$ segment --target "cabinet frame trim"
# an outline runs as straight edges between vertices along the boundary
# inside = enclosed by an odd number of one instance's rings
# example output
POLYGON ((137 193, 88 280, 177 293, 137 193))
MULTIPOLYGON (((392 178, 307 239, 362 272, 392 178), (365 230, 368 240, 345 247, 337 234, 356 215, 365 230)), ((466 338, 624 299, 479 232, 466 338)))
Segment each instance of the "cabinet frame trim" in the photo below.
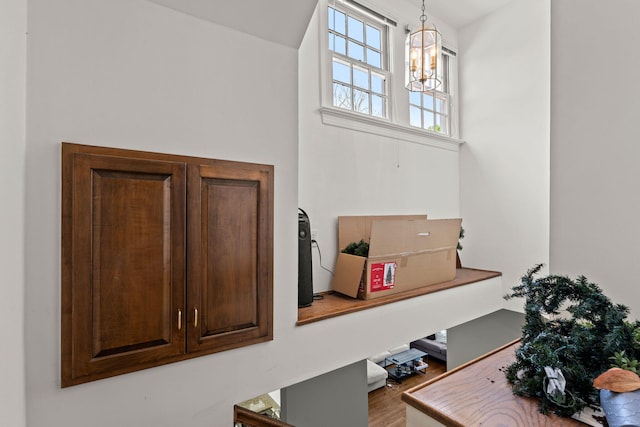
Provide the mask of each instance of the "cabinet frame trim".
MULTIPOLYGON (((273 340, 273 255, 274 165, 261 164, 132 150, 85 145, 63 142, 61 146, 62 155, 61 230, 61 386, 66 387, 162 365, 257 343, 273 340), (74 244, 73 240, 74 158, 84 154, 123 159, 137 159, 176 163, 184 163, 186 172, 189 165, 226 168, 254 171, 266 175, 266 188, 262 189, 263 215, 266 215, 264 228, 261 233, 267 243, 260 248, 260 256, 265 259, 258 267, 260 276, 266 279, 266 325, 266 333, 245 342, 240 342, 217 348, 206 348, 193 351, 188 348, 188 334, 191 329, 189 308, 194 305, 188 301, 189 288, 188 277, 188 249, 186 243, 181 247, 185 254, 183 261, 183 276, 187 282, 184 286, 183 299, 180 303, 172 300, 171 306, 173 314, 171 322, 174 333, 182 337, 184 353, 178 355, 165 357, 130 366, 119 367, 110 371, 77 375, 73 351, 74 330, 73 305, 75 278, 73 259, 74 244)), ((184 235, 187 235, 189 213, 187 205, 188 191, 187 187, 184 202, 184 235)), ((185 173, 185 187, 188 186, 187 179, 185 173)))

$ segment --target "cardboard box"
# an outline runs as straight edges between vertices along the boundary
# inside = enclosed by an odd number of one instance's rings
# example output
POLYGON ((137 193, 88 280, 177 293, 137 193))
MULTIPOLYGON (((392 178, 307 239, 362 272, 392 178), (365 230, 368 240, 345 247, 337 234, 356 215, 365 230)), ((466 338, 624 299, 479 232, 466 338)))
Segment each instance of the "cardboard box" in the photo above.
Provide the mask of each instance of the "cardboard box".
POLYGON ((447 219, 429 220, 424 216, 410 216, 366 217, 339 217, 338 239, 340 250, 337 258, 331 289, 349 296, 364 299, 372 299, 454 279, 456 274, 456 249, 460 233, 461 219, 447 219), (357 242, 362 239, 370 243, 369 258, 340 253, 350 242, 357 242))

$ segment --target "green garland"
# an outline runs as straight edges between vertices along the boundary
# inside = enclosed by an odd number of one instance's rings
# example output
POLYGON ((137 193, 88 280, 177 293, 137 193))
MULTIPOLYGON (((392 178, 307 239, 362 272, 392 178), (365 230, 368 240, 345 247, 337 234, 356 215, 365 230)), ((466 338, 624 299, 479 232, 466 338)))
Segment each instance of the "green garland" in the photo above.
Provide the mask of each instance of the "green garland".
POLYGON ((355 255, 363 257, 367 257, 369 250, 369 244, 363 240, 361 240, 357 243, 353 242, 348 245, 342 251, 342 253, 346 253, 348 254, 355 255))
POLYGON ((598 285, 590 283, 583 275, 574 280, 564 276, 555 275, 539 278, 533 278, 542 268, 541 264, 529 270, 522 278, 521 284, 512 288, 512 293, 506 295, 504 299, 525 298, 525 324, 523 328, 522 345, 516 352, 516 362, 507 367, 505 373, 516 395, 540 398, 540 412, 545 413, 552 411, 559 415, 568 416, 585 408, 599 403, 599 395, 592 386, 594 378, 611 367, 610 359, 616 361, 616 353, 632 365, 640 356, 640 322, 629 323, 625 320, 629 311, 627 307, 612 303, 602 292, 598 285), (546 394, 545 366, 561 369, 566 379, 566 397, 560 398, 546 394), (566 315, 560 316, 560 311, 566 311, 566 315))

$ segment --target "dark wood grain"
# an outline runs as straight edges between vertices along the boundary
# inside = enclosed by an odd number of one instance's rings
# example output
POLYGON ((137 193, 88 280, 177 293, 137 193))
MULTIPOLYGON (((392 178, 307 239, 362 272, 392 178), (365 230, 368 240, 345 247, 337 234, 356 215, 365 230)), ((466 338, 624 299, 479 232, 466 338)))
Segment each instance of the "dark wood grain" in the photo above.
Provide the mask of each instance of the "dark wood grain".
POLYGON ((202 158, 62 143, 61 384, 64 387, 272 339, 273 333, 273 166, 202 158), (191 189, 187 165, 198 171, 191 189), (194 212, 189 211, 188 197, 199 200, 194 212), (197 307, 201 321, 196 327, 194 311, 197 307), (200 168, 207 183, 201 188, 200 168), (189 338, 199 344, 188 347, 189 338), (187 233, 193 246, 187 247, 187 233), (196 275, 204 273, 204 281, 196 275))
POLYGON ((420 373, 407 377, 399 384, 392 381, 388 382, 389 386, 380 388, 368 393, 368 427, 404 427, 406 424, 406 411, 405 404, 401 398, 402 394, 406 391, 441 375, 446 371, 446 364, 437 360, 432 359, 428 360, 429 366, 424 372, 424 374, 420 373))
POLYGON ((535 399, 519 397, 514 395, 504 373, 504 369, 515 360, 515 350, 520 345, 519 341, 515 341, 455 369, 435 379, 407 391, 402 396, 402 400, 430 417, 447 426, 457 426, 461 427, 479 425, 490 427, 495 426, 529 427, 550 426, 585 426, 581 422, 568 418, 560 417, 553 414, 544 415, 539 412, 539 402, 535 399))
POLYGON ((64 170, 72 174, 68 182, 73 189, 64 193, 63 207, 71 212, 63 214, 63 219, 70 222, 70 236, 63 238, 63 267, 67 269, 63 273, 62 382, 64 386, 124 370, 128 367, 182 354, 184 350, 184 333, 176 329, 174 313, 180 308, 185 294, 184 222, 186 170, 183 163, 138 159, 125 159, 87 154, 71 155, 63 153, 64 170))
POLYGON ((346 296, 332 291, 321 293, 323 299, 315 300, 311 306, 298 309, 298 318, 297 325, 303 325, 346 314, 381 306, 411 298, 461 286, 501 276, 501 272, 464 268, 460 268, 456 270, 456 276, 454 280, 427 286, 396 294, 370 300, 362 300, 346 296))
POLYGON ((264 171, 232 168, 222 166, 190 165, 188 209, 189 213, 189 289, 190 321, 189 352, 217 351, 272 339, 272 293, 271 280, 272 261, 269 250, 272 240, 270 203, 272 191, 268 173, 264 171), (198 309, 199 323, 194 326, 193 309, 198 309))

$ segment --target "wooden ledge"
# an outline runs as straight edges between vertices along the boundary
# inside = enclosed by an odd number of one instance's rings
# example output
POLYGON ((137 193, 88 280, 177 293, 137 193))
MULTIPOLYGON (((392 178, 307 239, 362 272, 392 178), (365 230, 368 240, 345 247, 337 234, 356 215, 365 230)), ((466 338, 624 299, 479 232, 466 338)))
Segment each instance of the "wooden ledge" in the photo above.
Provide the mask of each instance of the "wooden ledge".
POLYGON ((515 351, 521 345, 519 340, 515 340, 427 382, 406 391, 401 395, 401 400, 423 414, 425 421, 435 420, 445 426, 452 427, 477 426, 482 425, 493 426, 534 427, 552 426, 557 427, 574 427, 585 426, 581 422, 570 418, 560 417, 552 413, 544 415, 539 412, 539 401, 533 398, 515 396, 505 376, 505 368, 516 360, 515 351))
POLYGON ((396 302, 411 298, 465 285, 501 276, 502 273, 494 271, 464 268, 459 268, 456 272, 456 278, 450 281, 440 283, 396 294, 370 300, 361 300, 349 297, 332 291, 321 293, 322 299, 314 300, 311 306, 298 309, 298 320, 295 324, 299 326, 327 319, 396 302))

